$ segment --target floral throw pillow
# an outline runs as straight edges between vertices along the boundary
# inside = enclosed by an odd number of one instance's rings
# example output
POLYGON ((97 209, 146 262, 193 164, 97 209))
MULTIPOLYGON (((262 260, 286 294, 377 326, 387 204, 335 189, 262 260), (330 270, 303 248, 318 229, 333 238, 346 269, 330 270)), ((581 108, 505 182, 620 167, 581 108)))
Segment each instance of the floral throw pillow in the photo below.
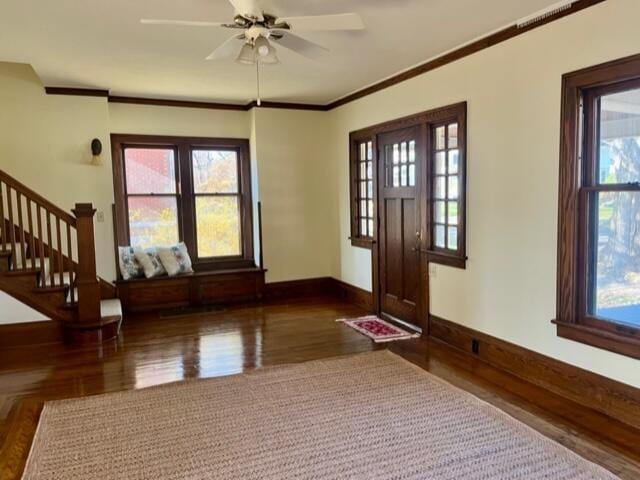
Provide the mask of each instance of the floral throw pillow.
POLYGON ((182 242, 178 244, 167 248, 157 248, 157 254, 161 261, 169 276, 172 276, 180 274, 193 272, 191 260, 185 244, 182 242))
POLYGON ((157 249, 153 248, 144 250, 136 249, 134 254, 136 259, 142 267, 145 278, 151 278, 166 274, 167 273, 157 254, 157 249))
POLYGON ((138 250, 130 246, 123 247, 118 247, 119 257, 119 266, 121 275, 124 280, 127 280, 142 277, 144 273, 141 265, 135 256, 135 251, 138 250))

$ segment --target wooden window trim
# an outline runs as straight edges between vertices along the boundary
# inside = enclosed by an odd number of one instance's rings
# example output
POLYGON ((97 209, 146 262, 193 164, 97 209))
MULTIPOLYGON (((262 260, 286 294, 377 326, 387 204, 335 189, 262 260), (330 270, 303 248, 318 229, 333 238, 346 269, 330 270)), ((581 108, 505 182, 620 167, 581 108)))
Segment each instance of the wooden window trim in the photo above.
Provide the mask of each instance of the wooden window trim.
POLYGON ((371 135, 367 130, 359 132, 352 132, 350 135, 350 192, 351 232, 350 239, 352 246, 371 249, 375 241, 377 226, 377 195, 376 191, 377 181, 377 150, 376 135, 371 135), (369 142, 372 142, 373 148, 373 193, 372 198, 374 205, 373 217, 374 219, 374 236, 361 236, 359 223, 361 218, 359 214, 359 190, 360 176, 358 170, 360 166, 360 159, 359 152, 360 144, 369 142))
POLYGON ((184 241, 193 258, 194 271, 222 270, 255 267, 253 244, 253 212, 249 147, 249 141, 245 139, 214 138, 146 135, 111 134, 115 204, 115 214, 114 221, 115 235, 118 245, 129 245, 130 241, 126 200, 126 183, 124 157, 124 148, 137 147, 157 147, 172 148, 176 150, 176 167, 178 207, 178 227, 180 240, 184 241), (242 252, 239 256, 211 258, 198 258, 196 240, 195 203, 191 163, 191 153, 194 149, 216 149, 237 150, 239 166, 239 180, 241 239, 242 252))
MULTIPOLYGON (((462 102, 455 104, 411 115, 365 128, 350 133, 349 139, 351 235, 350 240, 353 246, 371 249, 377 243, 378 207, 377 193, 379 178, 377 137, 382 134, 417 125, 424 125, 427 132, 431 131, 431 126, 440 123, 450 121, 457 121, 459 125, 460 177, 460 224, 459 228, 460 248, 458 252, 437 251, 432 246, 432 228, 431 207, 432 201, 430 187, 426 197, 426 212, 429 231, 427 238, 425 254, 430 262, 436 263, 457 268, 465 269, 467 260, 466 247, 466 211, 467 151, 466 146, 467 124, 467 102, 462 102), (358 237, 357 214, 357 171, 357 145, 361 142, 369 140, 373 141, 373 159, 374 167, 373 190, 374 212, 374 234, 373 238, 358 237)), ((425 168, 426 178, 431 178, 431 135, 428 133, 425 143, 428 156, 425 168)))
POLYGON ((640 358, 640 329, 587 315, 586 304, 587 253, 585 249, 588 233, 584 218, 587 213, 585 199, 581 199, 581 192, 589 189, 585 182, 585 172, 592 161, 589 157, 591 149, 585 147, 589 140, 585 134, 585 123, 595 120, 584 115, 584 105, 599 88, 621 85, 640 79, 640 55, 635 55, 563 75, 562 83, 561 133, 560 156, 558 234, 557 297, 556 318, 552 321, 556 326, 558 336, 635 358, 640 358))

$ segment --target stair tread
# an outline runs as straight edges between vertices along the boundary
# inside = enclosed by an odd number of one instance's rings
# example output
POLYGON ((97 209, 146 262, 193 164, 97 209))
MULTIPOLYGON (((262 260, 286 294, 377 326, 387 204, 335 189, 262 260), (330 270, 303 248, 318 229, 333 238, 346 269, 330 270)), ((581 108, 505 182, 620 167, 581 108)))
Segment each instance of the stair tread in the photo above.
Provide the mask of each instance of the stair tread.
POLYGON ((36 293, 41 293, 62 292, 66 292, 68 288, 69 290, 69 286, 68 284, 65 284, 61 285, 50 285, 43 287, 40 286, 32 290, 36 293))

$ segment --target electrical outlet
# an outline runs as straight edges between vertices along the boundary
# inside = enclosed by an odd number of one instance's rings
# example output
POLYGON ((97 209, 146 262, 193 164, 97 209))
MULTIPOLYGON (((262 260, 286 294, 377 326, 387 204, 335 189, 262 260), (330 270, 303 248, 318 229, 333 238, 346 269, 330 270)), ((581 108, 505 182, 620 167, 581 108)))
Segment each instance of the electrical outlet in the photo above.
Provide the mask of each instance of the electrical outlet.
POLYGON ((96 215, 97 222, 99 222, 101 223, 105 221, 104 211, 98 211, 96 215))
POLYGON ((472 352, 477 355, 478 353, 479 355, 480 347, 480 342, 476 339, 472 339, 472 352))
POLYGON ((433 278, 435 278, 437 275, 437 265, 434 263, 430 263, 429 266, 429 276, 433 278))

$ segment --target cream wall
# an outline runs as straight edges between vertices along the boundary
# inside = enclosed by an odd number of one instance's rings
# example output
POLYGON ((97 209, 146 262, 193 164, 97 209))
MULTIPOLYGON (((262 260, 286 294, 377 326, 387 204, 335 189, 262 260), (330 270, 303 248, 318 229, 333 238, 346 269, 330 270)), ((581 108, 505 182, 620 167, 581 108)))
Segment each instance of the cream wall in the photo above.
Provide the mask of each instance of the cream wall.
POLYGON ((262 205, 265 266, 268 270, 267 277, 268 282, 329 276, 337 276, 338 267, 335 244, 337 233, 337 212, 338 206, 335 185, 334 163, 328 154, 328 115, 323 112, 270 109, 254 109, 256 143, 255 144, 260 194, 262 205))
MULTIPOLYGON (((112 177, 110 166, 109 120, 106 98, 46 95, 39 79, 31 67, 23 64, 0 63, 0 168, 66 210, 72 209, 75 203, 92 202, 95 208, 109 214, 113 200, 112 177), (91 157, 90 144, 93 137, 102 140, 104 165, 98 167, 90 165, 91 157)), ((97 263, 100 274, 109 279, 114 278, 113 245, 112 223, 107 219, 95 225, 97 263)))
POLYGON ((640 361, 558 338, 550 321, 555 314, 557 210, 561 75, 567 72, 640 52, 640 31, 637 27, 640 5, 637 0, 610 0, 451 64, 344 106, 330 113, 334 137, 332 156, 338 163, 338 189, 340 204, 340 263, 342 279, 366 289, 371 288, 369 251, 352 247, 349 242, 348 133, 353 130, 406 115, 466 100, 468 104, 468 268, 464 270, 438 266, 436 276, 431 279, 431 313, 567 362, 640 387, 640 361))

